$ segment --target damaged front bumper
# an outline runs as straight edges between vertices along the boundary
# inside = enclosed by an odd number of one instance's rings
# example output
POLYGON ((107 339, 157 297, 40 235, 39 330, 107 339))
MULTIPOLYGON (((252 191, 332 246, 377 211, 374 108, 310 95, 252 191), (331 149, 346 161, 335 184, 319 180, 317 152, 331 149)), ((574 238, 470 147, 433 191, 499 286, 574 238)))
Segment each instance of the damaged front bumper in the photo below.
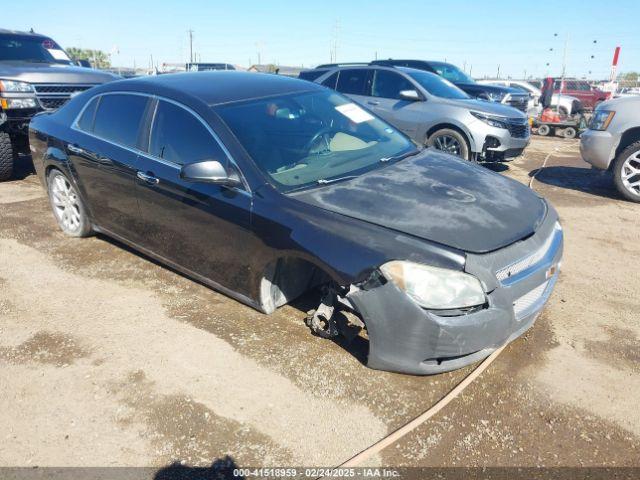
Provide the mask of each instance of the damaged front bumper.
POLYGON ((465 271, 479 277, 487 292, 487 304, 482 308, 452 316, 444 316, 421 307, 391 281, 352 290, 347 297, 362 317, 367 328, 369 340, 368 366, 377 369, 422 375, 439 373, 457 369, 487 357, 496 349, 520 336, 532 325, 551 294, 558 277, 563 247, 563 236, 554 211, 550 211, 544 223, 532 237, 500 250, 486 254, 468 254, 465 271))

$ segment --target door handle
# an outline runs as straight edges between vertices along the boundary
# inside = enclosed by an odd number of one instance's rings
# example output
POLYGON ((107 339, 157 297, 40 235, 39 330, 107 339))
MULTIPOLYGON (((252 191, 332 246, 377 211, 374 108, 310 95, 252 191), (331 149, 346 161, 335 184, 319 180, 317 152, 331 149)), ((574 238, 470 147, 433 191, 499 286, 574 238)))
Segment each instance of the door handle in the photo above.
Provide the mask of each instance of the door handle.
POLYGON ((147 174, 139 170, 136 174, 137 178, 150 185, 155 185, 159 183, 159 179, 156 177, 152 175, 147 174))
POLYGON ((77 146, 72 144, 68 144, 67 146, 67 150, 72 153, 82 155, 86 154, 86 151, 83 149, 77 146))
POLYGON ((367 103, 370 105, 376 106, 380 104, 380 102, 378 101, 368 101, 367 103))

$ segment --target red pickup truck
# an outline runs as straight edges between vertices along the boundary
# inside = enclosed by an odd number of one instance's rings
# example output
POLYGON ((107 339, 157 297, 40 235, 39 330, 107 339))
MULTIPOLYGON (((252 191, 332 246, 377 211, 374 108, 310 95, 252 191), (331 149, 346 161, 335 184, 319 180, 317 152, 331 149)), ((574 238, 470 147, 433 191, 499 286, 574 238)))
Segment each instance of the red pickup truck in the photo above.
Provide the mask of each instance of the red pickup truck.
POLYGON ((593 87, 585 80, 581 80, 566 78, 563 80, 560 78, 554 78, 554 93, 561 93, 578 98, 582 103, 585 109, 593 110, 600 103, 609 99, 610 93, 602 91, 593 87))

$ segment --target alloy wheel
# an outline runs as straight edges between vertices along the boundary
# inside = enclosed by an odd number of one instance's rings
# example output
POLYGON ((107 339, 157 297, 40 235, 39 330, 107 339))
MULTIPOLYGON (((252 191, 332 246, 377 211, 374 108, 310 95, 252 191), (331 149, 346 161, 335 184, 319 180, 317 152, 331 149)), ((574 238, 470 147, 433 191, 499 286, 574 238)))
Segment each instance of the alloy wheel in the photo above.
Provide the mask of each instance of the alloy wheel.
POLYGON ((63 230, 72 233, 77 232, 81 227, 81 207, 77 193, 68 180, 61 174, 57 174, 52 179, 52 183, 50 188, 51 194, 51 200, 55 216, 63 230))
POLYGON ((640 151, 636 151, 626 159, 622 166, 620 173, 622 183, 627 190, 632 194, 640 197, 640 151))
POLYGON ((438 150, 458 156, 460 156, 462 148, 459 141, 455 137, 448 135, 440 135, 434 139, 433 146, 438 150))

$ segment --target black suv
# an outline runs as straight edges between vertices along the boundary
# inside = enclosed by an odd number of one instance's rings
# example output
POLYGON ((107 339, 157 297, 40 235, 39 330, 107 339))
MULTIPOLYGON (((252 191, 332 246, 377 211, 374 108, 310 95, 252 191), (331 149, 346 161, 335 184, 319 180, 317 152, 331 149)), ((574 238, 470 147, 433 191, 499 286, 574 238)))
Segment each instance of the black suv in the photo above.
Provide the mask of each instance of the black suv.
POLYGON ((328 70, 337 66, 350 65, 367 65, 398 66, 412 68, 427 71, 439 75, 452 83, 472 97, 501 103, 511 106, 527 114, 529 95, 513 88, 481 84, 477 83, 470 77, 456 66, 445 62, 417 60, 401 60, 389 59, 387 60, 376 60, 369 63, 326 64, 320 65, 314 69, 301 72, 299 78, 306 80, 313 81, 328 70))
POLYGON ((10 179, 19 150, 26 151, 28 146, 27 128, 31 118, 38 112, 55 110, 64 104, 71 96, 97 85, 119 78, 115 75, 88 68, 76 66, 66 53, 58 44, 48 37, 30 32, 22 32, 0 29, 0 181, 10 179))

